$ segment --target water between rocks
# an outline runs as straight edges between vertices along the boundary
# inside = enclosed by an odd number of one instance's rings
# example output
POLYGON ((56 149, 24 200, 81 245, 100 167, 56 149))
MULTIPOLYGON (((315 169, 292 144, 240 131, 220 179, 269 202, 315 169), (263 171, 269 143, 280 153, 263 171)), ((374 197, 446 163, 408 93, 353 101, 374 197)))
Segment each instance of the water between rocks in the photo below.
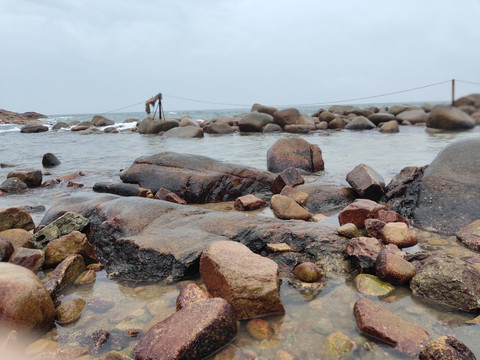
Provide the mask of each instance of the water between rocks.
MULTIPOLYGON (((0 162, 16 166, 0 168, 0 180, 3 181, 12 169, 41 169, 42 154, 49 152, 54 153, 63 163, 49 170, 51 175, 44 176, 44 181, 82 170, 86 175, 72 181, 85 185, 79 190, 62 183, 50 189, 38 189, 27 194, 0 197, 0 207, 17 205, 44 206, 48 209, 60 198, 90 191, 96 181, 119 181, 120 171, 131 164, 136 157, 167 151, 200 154, 224 161, 266 170, 266 154, 269 147, 279 138, 285 136, 299 136, 289 134, 207 135, 201 139, 177 139, 131 133, 81 135, 73 132, 23 134, 17 131, 0 131, 0 162)), ((286 315, 267 318, 275 333, 270 340, 256 341, 248 335, 243 321, 234 345, 245 351, 252 351, 261 359, 274 359, 277 351, 281 349, 296 355, 300 359, 315 359, 327 336, 339 329, 357 345, 350 358, 371 359, 400 359, 404 356, 384 345, 366 338, 359 334, 353 314, 353 303, 362 296, 356 291, 352 278, 337 277, 327 274, 324 288, 317 294, 299 292, 289 287, 286 281, 282 282, 281 297, 286 309, 286 315)), ((107 278, 105 272, 98 272, 95 285, 69 288, 65 291, 65 298, 80 297, 91 303, 86 306, 80 320, 73 324, 65 326, 58 325, 47 333, 43 338, 58 340, 61 346, 85 345, 86 339, 96 330, 108 330, 111 335, 110 341, 102 348, 98 356, 106 351, 134 347, 142 332, 135 339, 126 334, 126 329, 144 329, 148 323, 163 319, 175 311, 175 300, 178 294, 178 284, 162 284, 140 285, 117 283, 107 278), (107 310, 100 310, 93 305, 99 299, 110 299, 112 307, 107 310)), ((454 140, 480 136, 480 126, 468 132, 428 134, 423 127, 401 127, 399 134, 381 134, 375 131, 326 131, 300 136, 309 142, 321 146, 326 170, 313 176, 313 180, 346 185, 345 175, 359 163, 368 164, 381 174, 387 182, 405 166, 418 166, 429 164, 441 149, 454 140)), ((480 325, 465 324, 477 314, 459 312, 414 298, 407 286, 396 286, 396 290, 386 298, 377 300, 386 308, 405 319, 423 327, 432 336, 453 335, 463 342, 476 354, 480 355, 480 325)), ((418 246, 429 251, 441 249, 448 254, 459 257, 477 256, 453 239, 415 230, 420 241, 418 246)), ((336 226, 336 214, 332 214, 325 224, 336 226)), ((44 212, 32 214, 36 224, 42 219, 44 212)), ((271 216, 268 210, 258 216, 271 216)), ((199 278, 188 280, 202 283, 199 278)), ((222 208, 231 208, 227 203, 222 208)))

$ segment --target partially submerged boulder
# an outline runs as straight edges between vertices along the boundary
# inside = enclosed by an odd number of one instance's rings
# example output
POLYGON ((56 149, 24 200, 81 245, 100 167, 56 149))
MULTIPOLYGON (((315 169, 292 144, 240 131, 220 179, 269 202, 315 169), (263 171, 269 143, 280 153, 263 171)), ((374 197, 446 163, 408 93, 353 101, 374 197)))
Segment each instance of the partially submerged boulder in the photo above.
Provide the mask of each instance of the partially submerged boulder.
POLYGON ((461 110, 455 107, 446 105, 435 105, 430 112, 427 119, 427 127, 444 130, 467 130, 473 128, 475 125, 475 121, 467 114, 461 110))
POLYGON ((324 162, 322 157, 322 153, 318 145, 311 144, 299 137, 285 137, 276 141, 267 151, 267 169, 272 172, 278 173, 290 167, 298 168, 306 171, 313 172, 324 170, 324 162))
POLYGON ((137 158, 132 165, 123 171, 120 176, 123 182, 138 184, 142 187, 150 189, 154 194, 161 188, 165 188, 175 193, 189 203, 203 203, 233 200, 240 196, 255 192, 267 191, 273 181, 273 175, 267 172, 252 168, 225 163, 204 156, 174 153, 175 152, 164 152, 151 156, 137 158))
POLYGON ((410 356, 413 356, 419 353, 422 347, 429 339, 429 334, 422 328, 410 322, 405 321, 400 317, 384 308, 371 300, 365 298, 357 301, 354 306, 354 313, 357 324, 361 333, 365 335, 381 341, 401 352, 410 356))
POLYGON ((270 259, 255 254, 243 244, 230 241, 219 241, 211 243, 203 252, 200 262, 200 271, 204 284, 212 295, 224 298, 232 305, 237 319, 241 319, 268 315, 283 314, 285 311, 279 295, 280 286, 278 265, 270 259))
POLYGON ((448 257, 433 256, 426 259, 410 282, 410 287, 414 295, 432 300, 454 308, 466 311, 478 311, 480 308, 480 289, 478 285, 480 282, 480 272, 472 265, 461 260, 448 257))

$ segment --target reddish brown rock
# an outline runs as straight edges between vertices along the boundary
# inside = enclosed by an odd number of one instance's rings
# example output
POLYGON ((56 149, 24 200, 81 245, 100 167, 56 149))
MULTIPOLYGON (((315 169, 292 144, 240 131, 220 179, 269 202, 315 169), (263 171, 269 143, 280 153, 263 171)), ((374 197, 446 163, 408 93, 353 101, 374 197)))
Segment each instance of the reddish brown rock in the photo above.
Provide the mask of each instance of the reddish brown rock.
POLYGON ((10 172, 7 176, 7 178, 17 178, 24 182, 29 188, 33 188, 38 187, 42 184, 42 170, 38 170, 24 171, 15 170, 10 172))
POLYGON ((282 171, 275 179, 270 189, 273 194, 279 194, 285 186, 295 187, 294 186, 303 184, 305 181, 303 178, 294 167, 289 167, 282 171))
POLYGON ((365 229, 369 237, 380 239, 380 233, 386 223, 383 221, 376 219, 366 219, 364 225, 365 223, 365 229))
POLYGON ((469 248, 476 251, 480 251, 480 220, 476 220, 459 231, 456 235, 459 240, 469 248))
POLYGON ((321 280, 325 272, 320 267, 313 263, 309 262, 303 262, 295 267, 294 274, 301 280, 305 282, 317 282, 321 280))
POLYGON ((253 338, 261 341, 270 339, 273 335, 273 331, 268 322, 260 318, 256 318, 248 321, 246 325, 246 329, 249 335, 253 338))
POLYGON ((359 195, 360 197, 376 201, 382 198, 384 191, 385 185, 383 177, 379 174, 373 169, 369 166, 364 164, 360 164, 347 174, 346 180, 359 195))
POLYGON ((12 207, 8 208, 0 209, 0 231, 17 228, 18 229, 33 230, 35 226, 33 221, 30 215, 24 207, 12 207))
POLYGON ((237 319, 249 318, 273 314, 281 314, 285 311, 279 296, 279 288, 278 265, 271 260, 255 254, 244 245, 233 241, 218 241, 212 243, 203 251, 200 262, 200 272, 204 283, 212 296, 225 298, 233 307, 237 319))
POLYGON ((187 360, 202 359, 210 355, 232 341, 236 334, 237 328, 234 312, 230 304, 219 298, 194 303, 178 311, 166 319, 150 328, 140 339, 135 348, 134 355, 136 360, 159 359, 182 359, 187 360))
POLYGON ((307 220, 311 218, 312 214, 290 198, 282 195, 276 194, 271 199, 271 207, 274 213, 277 218, 287 220, 291 219, 298 220, 307 220))
POLYGON ((26 230, 22 229, 11 229, 5 230, 0 232, 0 239, 7 240, 13 245, 14 249, 21 247, 29 248, 33 248, 33 244, 30 240, 32 236, 32 233, 26 230))
POLYGON ((188 203, 183 199, 181 198, 176 194, 164 188, 160 188, 155 194, 154 198, 157 199, 179 204, 185 205, 188 203))
POLYGON ((359 299, 354 306, 354 314, 358 326, 361 333, 365 335, 381 341, 391 346, 397 350, 410 356, 414 356, 420 352, 422 345, 428 341, 429 335, 424 329, 410 322, 405 321, 398 316, 385 309, 381 306, 369 299, 359 299))
POLYGON ((369 273, 374 271, 375 263, 378 255, 382 249, 380 243, 376 238, 362 237, 358 237, 350 240, 346 250, 347 255, 351 258, 355 265, 357 269, 361 272, 365 272, 369 273))
POLYGON ((235 200, 234 204, 234 208, 239 211, 248 211, 257 209, 263 207, 264 207, 268 204, 265 201, 252 194, 248 194, 250 195, 245 195, 240 197, 235 200))
POLYGON ((346 207, 340 212, 338 216, 340 225, 343 225, 347 223, 351 223, 355 224, 359 228, 365 228, 365 220, 368 218, 373 218, 378 211, 387 208, 383 205, 381 205, 371 200, 365 199, 357 199, 346 207))
POLYGON ((376 273, 379 279, 388 282, 395 284, 401 284, 405 283, 412 278, 416 274, 416 270, 414 265, 395 253, 391 251, 383 249, 378 255, 375 264, 376 273))
POLYGON ((10 257, 9 261, 10 263, 22 266, 30 270, 35 273, 41 268, 43 264, 45 259, 45 255, 43 251, 38 249, 33 249, 25 248, 19 247, 21 248, 16 249, 12 256, 10 257))
POLYGON ((273 121, 276 125, 277 124, 283 128, 286 125, 293 125, 297 123, 300 119, 300 113, 297 109, 293 108, 288 108, 290 109, 278 110, 273 113, 273 121))
POLYGON ((386 223, 395 222, 402 222, 409 226, 409 224, 407 220, 398 213, 395 211, 383 210, 379 210, 375 215, 375 219, 381 220, 382 221, 386 223))
POLYGON ((71 254, 61 262, 49 276, 48 280, 45 283, 45 287, 49 293, 52 297, 55 294, 67 285, 73 283, 77 276, 83 271, 85 267, 83 257, 78 254, 71 254))
POLYGON ((188 284, 182 288, 176 300, 176 309, 177 311, 191 304, 198 302, 207 300, 213 298, 205 289, 198 285, 194 284, 188 284))
POLYGON ((476 358, 472 351, 463 343, 454 337, 449 335, 430 340, 423 348, 419 355, 419 360, 476 360, 476 358))
POLYGON ((15 329, 23 333, 28 332, 37 331, 41 333, 49 328, 54 320, 54 306, 49 294, 36 275, 31 271, 20 266, 8 263, 0 263, 0 322, 3 328, 7 330, 15 329))
POLYGON ((55 265, 64 260, 67 256, 75 253, 82 255, 85 259, 89 259, 95 261, 99 261, 95 254, 93 247, 88 240, 85 234, 78 231, 72 231, 72 232, 48 243, 44 250, 45 250, 45 265, 55 265))
POLYGON ((307 171, 314 172, 324 170, 324 165, 321 150, 317 145, 311 144, 299 137, 285 137, 276 141, 267 151, 267 167, 269 171, 276 173, 283 171, 289 167, 293 167, 307 171))
POLYGON ((385 243, 390 244, 394 244, 401 248, 413 246, 417 244, 418 240, 416 236, 408 227, 409 226, 402 222, 389 222, 384 226, 380 232, 380 237, 385 243))

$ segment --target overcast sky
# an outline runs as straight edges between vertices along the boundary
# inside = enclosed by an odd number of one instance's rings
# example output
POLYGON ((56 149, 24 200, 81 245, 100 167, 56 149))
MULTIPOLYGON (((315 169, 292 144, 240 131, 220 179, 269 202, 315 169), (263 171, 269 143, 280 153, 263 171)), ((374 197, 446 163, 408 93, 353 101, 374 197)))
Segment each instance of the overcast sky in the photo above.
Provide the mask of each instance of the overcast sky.
MULTIPOLYGON (((362 0, 265 0, 0 0, 0 108, 18 112, 35 111, 46 114, 100 113, 142 102, 159 92, 163 92, 165 110, 236 108, 240 106, 198 103, 174 98, 179 97, 229 104, 250 105, 256 102, 277 106, 327 102, 368 96, 408 89, 452 79, 480 82, 480 0, 362 0)), ((450 83, 412 92, 358 102, 378 103, 385 102, 450 100, 450 83)), ((456 89, 457 96, 480 91, 480 86, 458 83, 456 89)), ((143 105, 137 105, 123 111, 143 111, 143 105)))

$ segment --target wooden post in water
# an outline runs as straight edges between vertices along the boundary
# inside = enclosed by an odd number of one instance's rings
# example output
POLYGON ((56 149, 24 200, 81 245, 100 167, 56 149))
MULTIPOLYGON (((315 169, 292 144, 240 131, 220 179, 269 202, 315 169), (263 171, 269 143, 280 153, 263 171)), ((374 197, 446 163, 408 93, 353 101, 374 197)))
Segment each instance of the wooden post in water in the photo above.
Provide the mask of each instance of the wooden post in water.
POLYGON ((452 103, 451 101, 452 106, 455 106, 455 79, 452 79, 452 103))

